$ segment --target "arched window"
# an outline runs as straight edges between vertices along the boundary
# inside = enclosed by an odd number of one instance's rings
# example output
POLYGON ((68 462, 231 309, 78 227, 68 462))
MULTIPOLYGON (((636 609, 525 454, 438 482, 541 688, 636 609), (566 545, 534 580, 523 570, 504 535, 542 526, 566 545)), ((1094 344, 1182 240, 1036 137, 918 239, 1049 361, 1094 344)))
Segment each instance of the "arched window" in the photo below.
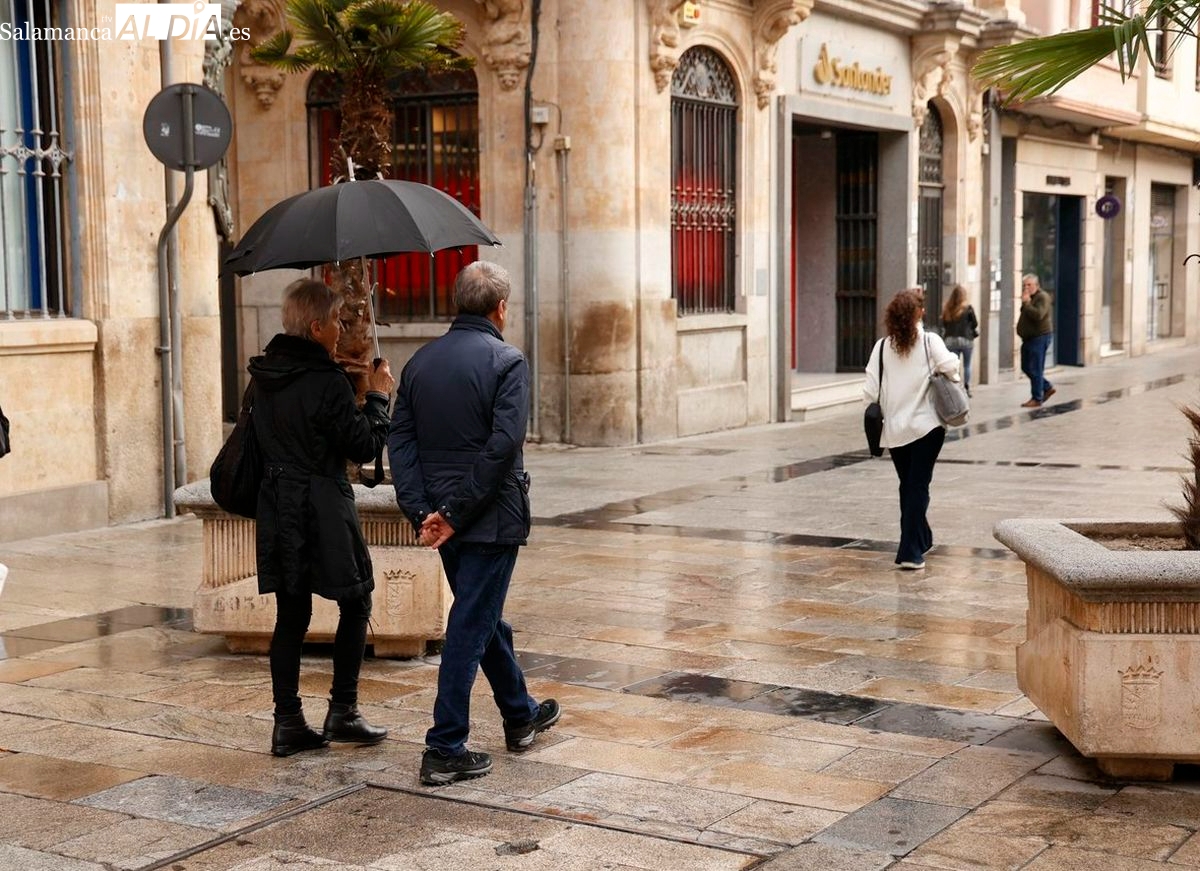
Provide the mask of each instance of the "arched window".
MULTIPOLYGON (((390 178, 422 182, 438 188, 455 197, 474 213, 480 214, 478 88, 474 72, 467 70, 432 74, 417 69, 394 79, 390 85, 394 118, 390 178)), ((378 282, 377 311, 381 320, 419 321, 445 319, 454 316, 452 296, 454 279, 461 267, 478 258, 476 246, 438 251, 433 257, 420 253, 398 255, 377 262, 375 278, 378 282)), ((318 73, 310 80, 307 97, 311 158, 310 185, 316 187, 332 183, 330 165, 340 126, 338 103, 343 83, 333 74, 318 73)))
POLYGON ((944 141, 943 124, 936 106, 930 101, 919 135, 918 282, 925 290, 925 325, 932 327, 939 323, 942 304, 944 271, 943 242, 943 145, 944 141))
POLYGON ((671 202, 672 254, 672 289, 679 315, 733 311, 735 298, 735 243, 736 231, 737 121, 738 101, 735 81, 729 66, 714 50, 704 47, 693 47, 684 52, 674 73, 671 86, 672 138, 672 195, 671 202))

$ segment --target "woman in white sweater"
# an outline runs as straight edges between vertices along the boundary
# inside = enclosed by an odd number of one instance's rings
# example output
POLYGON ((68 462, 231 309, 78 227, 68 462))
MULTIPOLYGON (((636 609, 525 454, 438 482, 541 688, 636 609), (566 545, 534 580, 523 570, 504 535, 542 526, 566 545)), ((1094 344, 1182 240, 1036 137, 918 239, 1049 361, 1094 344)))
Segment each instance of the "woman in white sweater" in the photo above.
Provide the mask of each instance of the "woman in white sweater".
POLYGON ((883 414, 882 446, 888 449, 898 476, 901 516, 901 535, 895 562, 903 569, 924 569, 924 555, 933 545, 932 532, 926 520, 933 469, 945 438, 945 429, 936 415, 929 383, 931 370, 945 373, 955 381, 959 380, 959 362, 957 356, 946 348, 942 338, 923 329, 924 295, 920 288, 901 291, 890 301, 885 314, 886 336, 876 343, 867 366, 864 396, 867 403, 879 401, 883 414), (880 381, 880 358, 882 354, 882 385, 880 381))

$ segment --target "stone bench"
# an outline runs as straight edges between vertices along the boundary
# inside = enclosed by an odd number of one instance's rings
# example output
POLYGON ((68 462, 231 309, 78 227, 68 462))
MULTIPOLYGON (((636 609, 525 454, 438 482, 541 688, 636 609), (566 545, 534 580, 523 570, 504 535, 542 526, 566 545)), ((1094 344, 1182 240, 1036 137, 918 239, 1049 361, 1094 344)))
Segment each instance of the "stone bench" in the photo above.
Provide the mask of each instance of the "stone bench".
MULTIPOLYGON (((412 657, 424 654, 428 641, 443 640, 451 597, 438 553, 418 545, 410 523, 400 512, 390 485, 371 489, 354 484, 357 508, 372 560, 376 585, 368 641, 377 657, 412 657)), ((203 576, 195 597, 193 621, 196 631, 224 635, 230 652, 266 653, 275 622, 275 597, 257 592, 255 521, 226 513, 213 502, 207 478, 179 488, 173 496, 178 511, 196 514, 202 521, 204 548, 203 576)), ((316 596, 307 641, 333 641, 338 618, 337 603, 316 596)))
POLYGON ((1175 522, 1129 522, 1006 520, 995 526, 995 537, 1015 552, 1026 564, 1028 605, 1027 640, 1016 649, 1018 686, 1084 756, 1094 757, 1102 771, 1116 778, 1170 780, 1175 764, 1200 760, 1200 550, 1112 550, 1102 542, 1118 538, 1181 538, 1175 522))

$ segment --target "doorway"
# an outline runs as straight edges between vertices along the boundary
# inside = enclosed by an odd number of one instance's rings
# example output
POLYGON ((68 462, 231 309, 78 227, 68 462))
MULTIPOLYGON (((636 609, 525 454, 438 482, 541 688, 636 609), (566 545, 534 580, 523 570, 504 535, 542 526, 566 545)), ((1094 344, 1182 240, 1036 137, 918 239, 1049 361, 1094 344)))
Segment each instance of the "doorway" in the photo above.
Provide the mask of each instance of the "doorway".
MULTIPOLYGON (((1102 289, 1100 321, 1101 354, 1123 346, 1124 340, 1125 229, 1125 217, 1123 213, 1103 219, 1102 289)), ((1126 202, 1126 178, 1105 177, 1105 194, 1115 198, 1118 203, 1126 202)))
POLYGON ((793 129, 792 264, 793 368, 799 372, 859 372, 865 367, 875 340, 878 260, 879 142, 878 133, 817 127, 797 123, 793 129))
POLYGON ((1151 188, 1150 248, 1150 276, 1147 317, 1147 340, 1151 341, 1172 336, 1173 278, 1176 192, 1173 186, 1154 184, 1151 188))
POLYGON ((925 327, 933 330, 940 325, 943 296, 943 283, 947 278, 948 266, 943 259, 943 199, 944 189, 943 166, 944 136, 941 116, 931 100, 919 133, 919 154, 918 249, 917 282, 925 291, 925 327))
POLYGON ((1083 224, 1083 197, 1025 192, 1023 199, 1022 236, 1022 272, 1037 275, 1042 287, 1052 295, 1053 303, 1054 336, 1047 364, 1082 365, 1081 330, 1081 279, 1083 224))

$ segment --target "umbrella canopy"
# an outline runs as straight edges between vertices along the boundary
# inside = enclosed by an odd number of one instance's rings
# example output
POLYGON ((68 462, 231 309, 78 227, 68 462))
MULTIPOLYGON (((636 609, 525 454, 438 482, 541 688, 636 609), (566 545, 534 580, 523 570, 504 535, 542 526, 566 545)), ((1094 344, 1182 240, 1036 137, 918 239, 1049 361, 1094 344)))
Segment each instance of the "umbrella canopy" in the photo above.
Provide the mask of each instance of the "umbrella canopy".
POLYGON ((395 180, 368 180, 341 183, 298 194, 271 207, 246 232, 225 261, 224 269, 242 275, 277 268, 308 268, 326 263, 416 251, 431 252, 446 248, 473 245, 499 245, 501 240, 462 204, 440 190, 421 183, 395 180))

